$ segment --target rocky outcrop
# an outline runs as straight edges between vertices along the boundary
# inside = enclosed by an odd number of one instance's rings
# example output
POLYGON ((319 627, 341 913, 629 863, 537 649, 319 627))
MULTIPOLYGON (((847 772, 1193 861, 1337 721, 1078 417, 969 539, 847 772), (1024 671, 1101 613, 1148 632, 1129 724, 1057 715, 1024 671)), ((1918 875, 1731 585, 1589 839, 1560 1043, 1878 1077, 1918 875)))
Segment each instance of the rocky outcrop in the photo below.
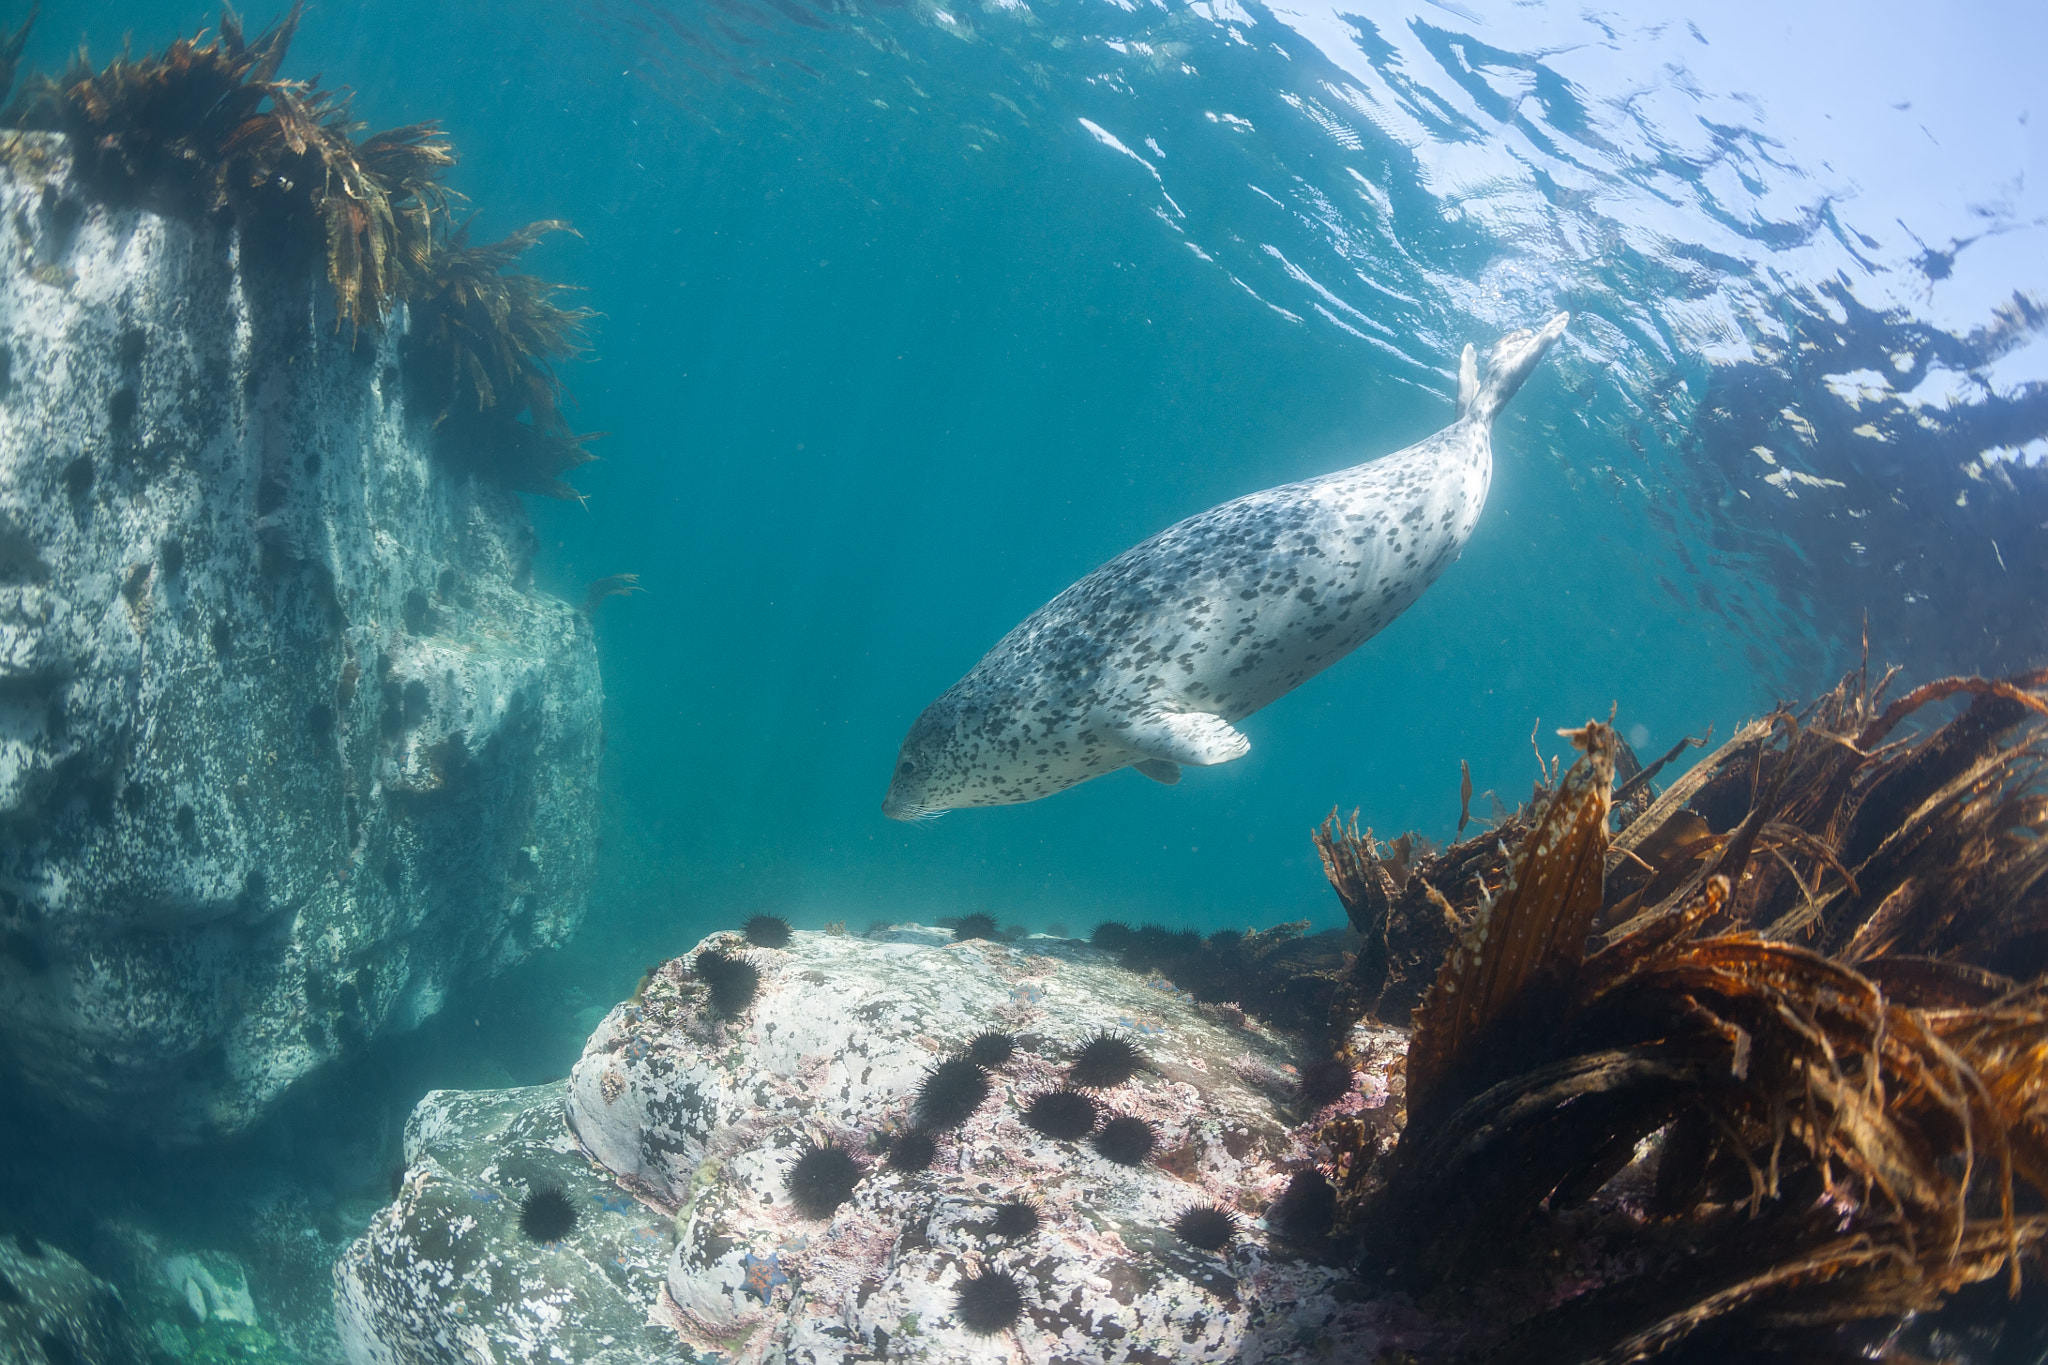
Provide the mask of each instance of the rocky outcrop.
POLYGON ((0 1064, 50 1099, 104 1128, 182 1139, 244 1128, 312 1068, 433 1014, 452 985, 564 940, 583 914, 595 835, 601 696, 590 629, 583 615, 531 589, 532 529, 515 496, 429 457, 430 425, 406 398, 403 309, 384 328, 339 329, 319 267, 234 228, 105 202, 80 184, 61 137, 10 133, 0 176, 0 849, 0 1064))
POLYGON ((643 1204, 583 1154, 564 1120, 564 1087, 558 1084, 501 1091, 431 1091, 417 1107, 406 1129, 407 1169, 400 1194, 336 1265, 336 1319, 347 1357, 355 1365, 471 1365, 478 1361, 572 1361, 579 1365, 688 1365, 693 1358, 664 1320, 652 1315, 673 1241, 668 1215, 643 1204), (520 1232, 521 1202, 533 1190, 562 1190, 578 1211, 575 1231, 557 1242, 539 1243, 520 1232))
POLYGON ((0 1236, 0 1360, 12 1365, 143 1365, 150 1355, 118 1292, 64 1252, 22 1235, 0 1236))
MULTIPOLYGON (((763 979, 758 999, 734 1021, 716 1015, 684 958, 667 964, 598 1027, 566 1087, 429 1099, 412 1120, 406 1191, 337 1265, 339 1331, 353 1363, 586 1360, 590 1337, 652 1320, 671 1350, 738 1362, 912 1361, 1279 1362, 1333 1339, 1371 1345, 1388 1325, 1389 1306, 1357 1304, 1339 1272, 1260 1218, 1317 1155, 1292 1109, 1288 1043, 1226 1009, 1209 1009, 1070 940, 952 943, 946 931, 904 927, 877 939, 800 933, 786 950, 752 949, 763 979), (1070 1046, 1103 1028, 1139 1041, 1149 1068, 1099 1095, 1105 1109, 1149 1121, 1157 1147, 1135 1166, 1033 1131, 1021 1117, 1033 1094, 1058 1085, 1070 1046), (929 1170, 892 1171, 876 1152, 907 1125, 925 1071, 988 1028, 1014 1033, 1019 1051, 992 1073, 992 1092, 962 1128, 942 1134, 929 1170), (832 1141, 857 1154, 863 1172, 849 1200, 821 1218, 794 1207, 786 1180, 805 1143, 832 1141), (590 1212, 556 1247, 537 1247, 519 1237, 517 1202, 546 1183, 561 1183, 590 1212), (1022 1291, 1015 1323, 977 1333, 955 1308, 962 1283, 990 1271, 1007 1272, 1022 1291), (1211 1201, 1238 1212, 1243 1234, 1222 1253, 1185 1245, 1172 1228, 1181 1211, 1211 1201), (999 1205, 1031 1200, 1043 1219, 1031 1235, 998 1237, 989 1226, 999 1205), (477 1109, 518 1114, 486 1125, 462 1116, 477 1109)), ((1399 1036, 1372 1034, 1358 1044, 1380 1062, 1335 1109, 1383 1110, 1399 1036)), ((724 934, 700 946, 734 948, 724 934)))

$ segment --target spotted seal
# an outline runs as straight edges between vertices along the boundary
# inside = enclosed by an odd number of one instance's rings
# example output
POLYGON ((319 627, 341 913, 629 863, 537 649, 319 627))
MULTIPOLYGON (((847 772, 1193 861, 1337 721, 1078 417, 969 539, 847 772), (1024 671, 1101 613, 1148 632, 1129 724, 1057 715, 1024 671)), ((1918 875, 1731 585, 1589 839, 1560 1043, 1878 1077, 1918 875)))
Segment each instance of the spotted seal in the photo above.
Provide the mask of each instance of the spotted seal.
POLYGON ((1241 497, 1181 522, 1125 552, 1068 588, 1006 635, 972 670, 919 715, 902 744, 882 810, 893 819, 919 819, 955 808, 1027 802, 1128 765, 1162 784, 1178 782, 1182 765, 1217 765, 1245 755, 1250 741, 1231 723, 1258 710, 1353 651, 1411 605, 1458 555, 1476 523, 1491 481, 1491 423, 1569 322, 1561 312, 1540 329, 1506 335, 1491 351, 1483 384, 1472 346, 1462 352, 1457 421, 1407 449, 1342 471, 1241 497))

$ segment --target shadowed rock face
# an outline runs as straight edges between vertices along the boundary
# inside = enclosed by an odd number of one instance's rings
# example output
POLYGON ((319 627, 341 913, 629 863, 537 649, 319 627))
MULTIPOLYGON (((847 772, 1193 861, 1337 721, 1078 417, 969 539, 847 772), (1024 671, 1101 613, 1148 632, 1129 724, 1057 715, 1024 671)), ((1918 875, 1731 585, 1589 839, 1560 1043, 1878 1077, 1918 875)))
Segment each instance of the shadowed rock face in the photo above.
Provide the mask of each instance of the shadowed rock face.
POLYGON ((426 422, 408 410, 395 357, 405 318, 355 339, 335 328, 318 271, 217 227, 94 202, 75 184, 62 138, 26 135, 0 173, 0 213, 15 247, 0 266, 0 928, 0 1064, 50 1102, 100 1125, 180 1141, 244 1128, 301 1075, 379 1034, 419 1023, 459 978, 489 973, 567 937, 582 915, 594 846, 601 693, 588 621, 530 588, 531 527, 516 497, 429 460, 426 422))
POLYGON ((0 1235, 0 1359, 16 1365, 143 1365, 152 1358, 147 1341, 137 1329, 118 1293, 63 1250, 18 1237, 0 1235))

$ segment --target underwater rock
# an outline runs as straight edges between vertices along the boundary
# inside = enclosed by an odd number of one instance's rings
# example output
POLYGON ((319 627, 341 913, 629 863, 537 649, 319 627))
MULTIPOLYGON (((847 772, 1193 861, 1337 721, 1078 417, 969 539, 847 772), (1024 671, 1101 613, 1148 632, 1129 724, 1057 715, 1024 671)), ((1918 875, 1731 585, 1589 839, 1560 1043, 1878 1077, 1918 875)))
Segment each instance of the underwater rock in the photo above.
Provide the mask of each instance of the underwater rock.
MULTIPOLYGON (((563 1087, 427 1099, 409 1127, 407 1190, 337 1268, 342 1335, 355 1365, 478 1358, 587 1359, 599 1324, 653 1319, 670 1345, 744 1365, 872 1358, 935 1364, 993 1359, 1258 1362, 1292 1360, 1315 1341, 1375 1342, 1386 1310, 1339 1290, 1344 1272, 1273 1244, 1258 1216, 1316 1156, 1290 1118, 1286 1072, 1295 1041, 1204 1017, 1191 1000, 1075 941, 955 941, 947 930, 900 926, 877 939, 798 932, 787 949, 760 953, 761 993, 741 1019, 720 1016, 686 955, 667 964, 594 1033, 566 1088, 567 1128, 557 1107, 563 1087), (1022 1105, 1060 1082, 1071 1049, 1106 1028, 1140 1038, 1150 1067, 1115 1092, 1117 1108, 1153 1125, 1157 1150, 1134 1167, 1104 1159, 1087 1143, 1049 1139, 1023 1124, 1022 1105), (937 1159, 923 1171, 892 1171, 883 1155, 894 1135, 910 1128, 925 1073, 993 1026, 1017 1036, 1017 1049, 963 1127, 939 1136, 937 1159), (631 1215, 587 1218, 548 1261, 518 1235, 516 1194, 532 1178, 619 1202, 631 1215), (789 1170, 816 1143, 854 1152, 859 1170, 852 1196, 814 1218, 789 1197, 789 1170), (1221 1253, 1190 1246, 1175 1230, 1189 1206, 1212 1204, 1237 1214, 1242 1230, 1221 1253), (1020 1290, 1016 1322, 959 1309, 966 1286, 994 1276, 1020 1290), (1008 1208, 1024 1202, 1039 1215, 1036 1228, 992 1238, 1008 1208), (550 1316, 544 1306, 574 1301, 574 1314, 550 1316)), ((1349 1104, 1388 1105, 1384 1075, 1361 1085, 1349 1104)), ((698 949, 732 949, 737 935, 719 934, 698 949)))
POLYGON ((0 1041, 0 1066, 88 1125, 177 1142, 245 1128, 310 1070, 433 1014, 456 981, 494 972, 569 935, 583 914, 594 846, 601 696, 588 618, 531 588, 532 527, 514 494, 429 456, 430 419, 402 391, 403 311, 382 329, 337 328, 327 281, 227 226, 104 203, 87 193, 60 135, 22 133, 0 164, 0 209, 17 245, 0 266, 0 341, 10 382, 0 396, 0 1041))
POLYGON ((665 1324, 650 1324, 675 1236, 666 1217, 644 1206, 583 1156, 565 1120, 561 1083, 507 1091, 431 1091, 414 1110, 405 1133, 406 1170, 398 1197, 335 1265, 335 1317, 344 1353, 352 1365, 474 1365, 475 1361, 563 1360, 585 1365, 684 1365, 692 1359, 665 1324), (538 1244, 521 1229, 522 1204, 531 1194, 558 1189, 578 1212, 574 1228, 559 1241, 538 1244))
POLYGON ((0 1360, 12 1365, 141 1365, 151 1357, 119 1294, 60 1249, 30 1238, 0 1235, 0 1360))
POLYGON ((159 1267, 159 1273, 167 1285, 185 1300, 198 1324, 212 1321, 256 1325, 258 1320, 253 1298, 248 1289, 246 1274, 233 1258, 220 1253, 202 1251, 168 1256, 159 1267))

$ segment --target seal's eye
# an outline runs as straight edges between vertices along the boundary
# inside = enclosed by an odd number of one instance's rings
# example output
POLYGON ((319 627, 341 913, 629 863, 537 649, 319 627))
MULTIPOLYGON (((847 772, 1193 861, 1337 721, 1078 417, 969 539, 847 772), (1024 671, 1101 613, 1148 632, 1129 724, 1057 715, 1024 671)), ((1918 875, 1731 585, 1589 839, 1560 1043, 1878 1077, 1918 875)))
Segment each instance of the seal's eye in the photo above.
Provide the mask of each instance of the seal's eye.
POLYGON ((915 771, 915 765, 911 761, 905 760, 899 764, 898 771, 899 775, 908 775, 915 771))

